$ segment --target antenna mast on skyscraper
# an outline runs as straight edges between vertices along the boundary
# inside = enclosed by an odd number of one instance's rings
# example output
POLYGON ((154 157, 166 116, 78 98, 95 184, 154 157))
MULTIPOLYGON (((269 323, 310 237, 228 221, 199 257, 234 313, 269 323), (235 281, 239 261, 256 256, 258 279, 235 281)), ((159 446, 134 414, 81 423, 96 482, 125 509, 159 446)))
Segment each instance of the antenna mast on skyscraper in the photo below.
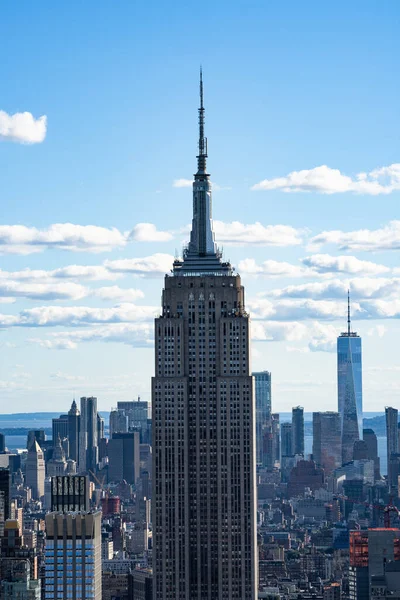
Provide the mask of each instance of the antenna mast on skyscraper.
POLYGON ((347 320, 348 326, 348 336, 350 336, 351 330, 351 321, 350 304, 350 291, 348 288, 348 316, 347 320))
POLYGON ((200 97, 199 120, 199 155, 197 156, 198 160, 198 173, 206 173, 207 144, 207 139, 204 135, 204 114, 205 112, 203 98, 203 85, 202 72, 202 68, 200 65, 200 97))

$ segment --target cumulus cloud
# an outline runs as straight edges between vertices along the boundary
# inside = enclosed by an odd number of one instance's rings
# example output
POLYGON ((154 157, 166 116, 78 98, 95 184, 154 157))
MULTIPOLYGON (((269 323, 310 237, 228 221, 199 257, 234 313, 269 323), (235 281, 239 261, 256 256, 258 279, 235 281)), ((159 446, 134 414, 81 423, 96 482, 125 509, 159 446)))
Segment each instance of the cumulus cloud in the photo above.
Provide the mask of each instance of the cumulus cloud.
POLYGON ((167 272, 171 269, 174 257, 168 254, 157 253, 148 257, 114 260, 107 260, 101 265, 92 266, 78 265, 71 265, 51 270, 47 270, 31 269, 27 268, 20 271, 5 271, 0 269, 0 286, 6 281, 48 284, 71 280, 76 281, 86 280, 87 281, 100 281, 115 280, 121 278, 126 274, 151 277, 152 276, 158 276, 167 272))
POLYGON ((304 230, 296 229, 290 226, 282 225, 272 225, 264 226, 258 222, 246 225, 236 221, 229 223, 225 223, 218 220, 214 222, 214 229, 218 242, 228 245, 246 245, 275 246, 279 247, 300 245, 303 240, 304 230))
POLYGON ((389 272, 390 270, 388 267, 368 261, 360 260, 353 256, 331 256, 327 254, 318 254, 306 257, 300 260, 304 265, 311 268, 320 273, 340 273, 355 274, 376 275, 389 272))
POLYGON ((400 278, 375 278, 361 277, 344 280, 335 279, 322 282, 314 282, 298 285, 290 285, 283 288, 271 290, 262 295, 278 298, 300 298, 323 299, 341 299, 344 304, 346 302, 347 290, 351 291, 352 298, 363 299, 372 298, 387 298, 391 296, 400 294, 400 278))
POLYGON ((91 327, 87 329, 79 329, 70 331, 51 333, 47 339, 37 338, 31 338, 30 341, 48 349, 73 349, 77 348, 78 344, 85 342, 104 342, 121 343, 135 347, 142 347, 146 348, 151 346, 153 339, 153 325, 149 323, 125 323, 121 324, 108 324, 101 327, 91 327))
POLYGON ((108 287, 103 287, 93 290, 93 295, 102 299, 103 300, 110 300, 118 302, 123 302, 128 303, 144 297, 144 293, 140 290, 131 288, 125 289, 118 286, 106 286, 108 287))
POLYGON ((164 242, 169 241, 173 239, 173 235, 169 232, 163 231, 159 231, 154 224, 150 223, 138 223, 132 230, 129 236, 130 240, 141 242, 164 242))
MULTIPOLYGON (((253 320, 294 321, 299 321, 313 319, 331 320, 344 319, 348 308, 344 302, 330 300, 296 299, 283 299, 278 302, 270 300, 266 298, 250 299, 247 304, 253 320)), ((367 318, 367 314, 358 302, 352 302, 352 313, 358 318, 367 318)))
POLYGON ((30 112, 16 113, 12 115, 7 114, 5 111, 0 110, 0 140, 6 140, 19 143, 32 144, 43 142, 46 136, 47 126, 47 118, 44 114, 36 120, 30 112))
POLYGON ((193 180, 182 178, 178 179, 175 179, 173 182, 173 187, 178 188, 185 188, 192 187, 193 183, 193 180))
POLYGON ((266 179, 252 186, 251 190, 281 190, 285 192, 316 192, 326 194, 342 193, 346 192, 371 195, 388 194, 400 189, 400 163, 390 165, 375 169, 367 173, 361 172, 352 177, 342 174, 340 170, 331 168, 326 165, 322 165, 311 169, 290 172, 287 176, 270 179, 266 179))
POLYGON ((389 272, 391 270, 386 266, 367 261, 360 260, 353 256, 331 256, 327 254, 317 254, 300 259, 302 265, 294 265, 286 262, 271 260, 267 260, 261 263, 257 263, 253 258, 247 258, 239 262, 238 267, 238 271, 250 275, 266 275, 269 277, 290 277, 294 278, 325 277, 335 273, 351 274, 376 275, 389 272))
POLYGON ((52 283, 48 284, 19 282, 17 281, 0 279, 0 297, 7 301, 17 298, 26 298, 34 300, 77 300, 83 298, 88 294, 88 290, 82 285, 70 282, 60 283, 52 283))
POLYGON ((29 254, 35 252, 40 252, 45 249, 52 248, 75 251, 101 252, 110 250, 116 247, 123 247, 126 243, 126 234, 123 234, 115 228, 107 228, 90 225, 84 226, 67 223, 54 224, 45 229, 40 230, 36 228, 19 225, 0 225, 0 253, 21 254, 29 254))
POLYGON ((346 232, 339 230, 324 231, 310 239, 310 248, 317 248, 323 245, 330 244, 336 245, 342 250, 364 251, 395 250, 400 249, 400 220, 396 220, 389 222, 386 226, 373 230, 363 229, 346 232))
MULTIPOLYGON (((178 188, 191 188, 193 185, 193 180, 189 179, 181 178, 179 179, 175 179, 173 182, 173 187, 178 188)), ((232 188, 229 186, 223 186, 216 183, 212 183, 212 189, 215 191, 224 191, 229 190, 232 188)))
POLYGON ((122 232, 113 227, 109 228, 91 225, 79 225, 68 223, 51 224, 48 228, 42 229, 20 225, 0 225, 0 254, 28 254, 40 252, 46 249, 59 249, 77 252, 82 251, 97 253, 123 247, 129 242, 163 242, 173 240, 173 236, 170 232, 158 231, 155 225, 150 223, 139 223, 129 232, 122 232))
POLYGON ((160 253, 157 253, 153 255, 141 258, 137 258, 113 260, 105 260, 104 265, 110 272, 130 274, 143 277, 144 276, 161 275, 166 273, 171 270, 174 258, 172 255, 160 253))
MULTIPOLYGON (((109 228, 91 225, 78 225, 70 223, 58 223, 43 229, 21 225, 0 225, 0 254, 28 254, 42 252, 46 249, 58 249, 76 252, 87 252, 98 253, 124 247, 130 242, 151 242, 155 243, 171 241, 178 234, 187 234, 189 229, 185 227, 175 232, 158 230, 154 223, 140 223, 134 226, 130 232, 122 232, 113 227, 109 228)), ((290 246, 300 245, 303 241, 305 231, 284 225, 274 225, 264 226, 260 223, 244 224, 238 222, 226 223, 215 220, 214 225, 218 241, 227 245, 290 246)), ((68 274, 66 268, 59 271, 58 276, 72 277, 72 270, 75 266, 75 276, 79 277, 79 266, 70 265, 68 274)), ((97 278, 93 267, 92 278, 97 278)), ((88 276, 90 267, 86 267, 88 276)))
POLYGON ((61 338, 57 339, 52 339, 30 338, 27 340, 31 343, 39 344, 42 347, 52 350, 56 349, 59 350, 72 350, 77 348, 77 344, 67 338, 61 338))
POLYGON ((292 277, 296 278, 301 277, 314 277, 319 275, 319 273, 313 269, 291 264, 283 261, 267 260, 259 264, 253 258, 248 258, 238 262, 238 270, 240 273, 244 273, 248 275, 266 275, 273 278, 278 277, 292 277))
POLYGON ((111 323, 152 321, 157 313, 157 307, 135 305, 132 303, 125 303, 109 308, 97 308, 81 306, 42 306, 23 310, 17 315, 8 315, 0 314, 0 327, 8 327, 13 326, 26 327, 78 326, 105 323, 111 323))
MULTIPOLYGON (((110 272, 106 267, 100 265, 96 266, 69 265, 65 267, 59 268, 52 271, 45 272, 49 278, 62 279, 85 280, 92 281, 114 280, 121 276, 117 273, 110 272)), ((1 271, 0 276, 1 278, 1 271)))
POLYGON ((252 321, 252 339, 256 342, 273 342, 286 341, 292 344, 306 343, 306 345, 289 345, 286 349, 290 352, 300 352, 302 353, 319 351, 332 352, 336 350, 337 329, 332 325, 324 324, 314 321, 306 324, 298 321, 288 322, 265 321, 252 321))
POLYGON ((315 322, 312 325, 311 335, 307 345, 309 349, 314 352, 318 351, 327 352, 336 352, 338 330, 332 325, 315 322))

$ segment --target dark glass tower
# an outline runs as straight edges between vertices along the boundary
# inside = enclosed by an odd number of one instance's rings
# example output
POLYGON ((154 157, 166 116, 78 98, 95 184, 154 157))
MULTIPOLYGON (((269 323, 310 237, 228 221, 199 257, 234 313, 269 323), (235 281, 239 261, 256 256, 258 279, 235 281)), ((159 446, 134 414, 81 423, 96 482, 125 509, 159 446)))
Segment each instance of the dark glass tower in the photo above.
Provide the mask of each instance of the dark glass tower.
POLYGON ((71 407, 68 413, 68 429, 69 451, 69 458, 70 458, 78 463, 79 459, 79 444, 80 422, 80 412, 78 408, 75 400, 73 400, 71 407))
POLYGON ((3 508, 4 512, 4 522, 10 518, 10 511, 11 505, 10 507, 11 495, 10 491, 11 489, 11 476, 9 468, 0 468, 0 494, 2 494, 4 506, 3 508))
POLYGON ((79 471, 82 473, 96 470, 98 459, 98 430, 97 407, 97 397, 82 397, 80 400, 80 422, 79 445, 79 471))
POLYGON ((267 371, 260 372, 254 372, 252 373, 255 385, 256 422, 256 465, 265 466, 268 461, 263 452, 264 446, 263 439, 267 429, 270 424, 271 416, 271 373, 267 371))
POLYGON ((342 446, 342 459, 343 465, 353 459, 353 450, 354 442, 362 438, 363 425, 362 404, 362 365, 361 338, 356 333, 351 331, 350 310, 350 297, 348 294, 348 329, 338 337, 337 342, 338 377, 338 410, 341 420, 342 446))
POLYGON ((298 455, 304 455, 304 408, 299 406, 292 408, 292 448, 293 454, 298 455))
POLYGON ((155 320, 155 376, 152 383, 153 437, 153 478, 154 600, 254 600, 257 596, 256 525, 255 516, 255 432, 252 382, 249 360, 249 317, 245 310, 244 291, 239 275, 234 275, 231 265, 223 261, 214 241, 211 216, 211 181, 206 169, 207 143, 204 134, 203 90, 201 80, 199 119, 200 132, 198 166, 193 185, 193 216, 191 237, 183 259, 174 261, 172 274, 165 276, 161 316, 155 320))

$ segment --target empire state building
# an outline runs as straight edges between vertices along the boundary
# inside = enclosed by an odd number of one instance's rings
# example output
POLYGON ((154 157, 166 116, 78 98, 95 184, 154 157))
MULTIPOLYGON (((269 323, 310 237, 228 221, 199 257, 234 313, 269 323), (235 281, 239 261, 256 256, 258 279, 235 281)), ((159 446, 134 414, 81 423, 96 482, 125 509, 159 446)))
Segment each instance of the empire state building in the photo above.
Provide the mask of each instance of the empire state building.
POLYGON ((255 600, 257 596, 257 569, 254 417, 253 386, 250 371, 249 317, 245 309, 244 289, 239 275, 233 273, 231 265, 223 260, 215 242, 212 221, 211 181, 206 169, 207 141, 204 135, 203 83, 200 77, 199 137, 198 167, 193 181, 193 214, 191 236, 182 260, 175 260, 171 273, 165 276, 161 316, 155 319, 155 376, 152 381, 153 453, 153 564, 155 600, 255 600))

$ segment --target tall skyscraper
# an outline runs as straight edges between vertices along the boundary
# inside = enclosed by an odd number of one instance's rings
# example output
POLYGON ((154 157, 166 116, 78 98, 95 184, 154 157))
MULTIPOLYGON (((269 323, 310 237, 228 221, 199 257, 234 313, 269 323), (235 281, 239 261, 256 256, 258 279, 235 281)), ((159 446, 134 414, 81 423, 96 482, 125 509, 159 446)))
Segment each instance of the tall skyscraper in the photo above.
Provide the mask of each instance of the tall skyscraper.
POLYGON ((374 472, 375 480, 380 480, 380 459, 378 455, 378 446, 377 437, 375 433, 372 429, 363 429, 363 438, 367 445, 368 451, 367 459, 374 461, 374 472))
POLYGON ((399 451, 398 434, 398 410, 391 407, 385 407, 386 427, 387 454, 388 476, 388 481, 389 489, 392 490, 397 487, 398 483, 397 479, 398 471, 398 463, 397 456, 399 451))
POLYGON ((110 437, 112 438, 115 433, 126 433, 128 430, 128 418, 124 410, 117 409, 113 409, 110 413, 109 420, 109 425, 110 437))
POLYGON ((134 429, 143 430, 147 428, 147 421, 149 414, 149 403, 140 399, 140 397, 135 401, 121 401, 117 403, 117 409, 124 411, 128 419, 128 428, 134 429))
POLYGON ((292 432, 292 424, 288 422, 283 422, 280 427, 281 437, 281 457, 289 456, 293 456, 292 432))
POLYGON ((101 559, 101 511, 93 513, 66 513, 52 512, 47 514, 45 518, 46 534, 45 560, 46 566, 45 582, 46 588, 46 600, 64 600, 70 598, 77 600, 101 600, 102 596, 101 559))
POLYGON ((118 483, 124 479, 130 484, 135 484, 140 476, 140 433, 137 431, 123 433, 114 433, 112 438, 108 441, 108 457, 109 461, 108 472, 108 477, 109 481, 118 483))
POLYGON ((98 460, 98 431, 97 408, 97 398, 93 397, 81 397, 80 422, 79 447, 79 471, 82 473, 90 471, 95 471, 98 460))
POLYGON ((394 408, 390 407, 385 407, 386 427, 387 449, 387 455, 388 461, 392 454, 396 454, 399 450, 398 441, 398 410, 394 408))
POLYGON ((52 419, 52 440, 54 445, 58 437, 62 440, 68 437, 68 415, 63 413, 60 417, 52 419))
POLYGON ((69 451, 69 457, 73 460, 78 463, 79 459, 79 443, 80 421, 80 412, 78 408, 75 400, 73 400, 71 407, 68 413, 68 429, 69 451))
POLYGON ((263 456, 263 436, 268 423, 271 417, 271 373, 267 371, 260 372, 253 372, 255 394, 256 416, 256 464, 262 466, 267 462, 263 456))
POLYGON ((28 450, 26 464, 26 485, 32 489, 32 498, 39 500, 44 494, 45 464, 43 452, 38 443, 35 439, 28 450))
POLYGON ((318 466, 323 468, 326 475, 330 475, 337 468, 341 466, 342 453, 341 448, 341 437, 340 416, 338 412, 313 412, 313 458, 318 466))
POLYGON ((292 408, 292 444, 293 454, 298 455, 304 455, 304 408, 299 406, 292 408))
POLYGON ((11 500, 11 476, 10 469, 6 468, 0 468, 0 493, 3 498, 3 518, 4 522, 10 518, 11 500))
POLYGON ((350 303, 350 294, 348 294, 348 327, 346 332, 341 333, 337 340, 338 389, 338 410, 341 420, 342 444, 342 463, 344 464, 351 461, 353 457, 353 450, 354 442, 362 438, 363 425, 362 402, 362 362, 361 339, 356 332, 351 332, 350 303))
POLYGON ((214 240, 211 215, 211 181, 206 169, 207 143, 204 133, 203 87, 200 81, 200 90, 198 167, 193 184, 193 218, 189 246, 185 249, 183 260, 174 260, 172 273, 165 276, 161 316, 155 320, 155 376, 152 383, 153 438, 153 540, 154 598, 158 600, 255 600, 257 593, 257 562, 256 558, 254 408, 249 359, 249 317, 245 310, 244 291, 239 275, 234 275, 231 265, 223 260, 214 240))

